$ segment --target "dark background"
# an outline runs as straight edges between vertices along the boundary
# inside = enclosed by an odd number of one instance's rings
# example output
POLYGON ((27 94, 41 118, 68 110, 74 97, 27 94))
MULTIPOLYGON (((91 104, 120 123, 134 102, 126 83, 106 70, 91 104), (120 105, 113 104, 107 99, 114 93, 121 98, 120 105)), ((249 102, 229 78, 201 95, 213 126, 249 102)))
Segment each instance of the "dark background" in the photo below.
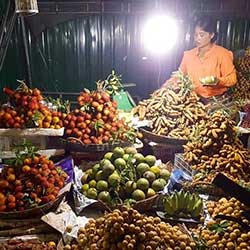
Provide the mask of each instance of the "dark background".
MULTIPOLYGON (((25 17, 25 21, 27 33, 29 55, 31 64, 32 84, 44 91, 71 92, 79 92, 84 88, 94 89, 97 80, 106 78, 113 68, 121 75, 124 83, 135 83, 137 86, 129 89, 132 95, 141 98, 147 97, 152 91, 156 89, 160 62, 161 68, 160 82, 164 82, 169 76, 171 72, 177 69, 184 50, 193 48, 192 33, 195 16, 203 14, 213 16, 218 22, 218 29, 219 37, 217 43, 235 52, 248 46, 250 42, 250 0, 244 0, 233 1, 229 0, 202 0, 181 0, 115 1, 38 1, 40 14, 30 17, 25 17), (181 30, 176 46, 167 54, 158 57, 151 55, 144 49, 140 35, 144 22, 153 12, 168 13, 177 19, 181 30), (142 57, 147 57, 147 60, 142 60, 142 57)), ((21 30, 21 23, 20 18, 16 22, 5 60, 3 69, 0 73, 0 90, 5 86, 17 87, 16 79, 26 79, 27 75, 21 30)), ((3 15, 7 0, 0 0, 0 13, 3 15)))

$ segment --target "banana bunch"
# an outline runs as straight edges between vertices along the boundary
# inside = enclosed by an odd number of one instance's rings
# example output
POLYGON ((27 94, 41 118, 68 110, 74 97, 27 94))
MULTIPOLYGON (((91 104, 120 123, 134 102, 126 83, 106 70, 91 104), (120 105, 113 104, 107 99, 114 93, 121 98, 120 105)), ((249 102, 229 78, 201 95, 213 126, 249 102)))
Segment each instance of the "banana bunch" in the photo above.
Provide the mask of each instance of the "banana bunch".
POLYGON ((186 192, 182 190, 178 192, 175 192, 172 194, 164 197, 163 202, 164 211, 167 216, 170 216, 184 218, 196 218, 200 216, 203 206, 203 202, 201 198, 196 194, 191 194, 190 192, 186 192))
POLYGON ((192 91, 190 85, 192 85, 191 81, 185 76, 179 74, 175 76, 177 84, 170 83, 162 88, 157 90, 152 94, 150 98, 139 102, 139 105, 132 110, 132 115, 137 115, 140 120, 146 119, 152 121, 152 132, 159 135, 169 136, 169 137, 186 139, 190 135, 193 125, 197 124, 201 120, 206 116, 206 107, 199 101, 199 97, 192 91))

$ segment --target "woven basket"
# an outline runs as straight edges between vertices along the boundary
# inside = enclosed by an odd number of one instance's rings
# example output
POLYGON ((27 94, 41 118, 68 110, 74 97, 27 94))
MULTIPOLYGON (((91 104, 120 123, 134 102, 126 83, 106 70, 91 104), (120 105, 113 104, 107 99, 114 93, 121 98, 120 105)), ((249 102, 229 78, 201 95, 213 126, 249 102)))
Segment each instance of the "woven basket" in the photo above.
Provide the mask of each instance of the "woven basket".
POLYGON ((64 193, 62 194, 56 198, 56 200, 50 202, 40 206, 22 211, 23 212, 18 211, 12 212, 0 212, 0 219, 20 219, 35 218, 43 216, 45 214, 51 210, 56 208, 60 203, 66 194, 67 193, 64 193))
POLYGON ((158 203, 159 195, 160 194, 157 194, 153 196, 144 200, 136 202, 133 206, 132 204, 132 208, 142 213, 151 211, 155 211, 156 204, 158 203))
POLYGON ((182 145, 186 144, 188 140, 184 139, 172 138, 170 137, 158 135, 154 133, 151 132, 149 128, 145 127, 143 127, 139 129, 142 133, 144 137, 144 138, 157 143, 172 145, 176 148, 178 145, 181 149, 182 147, 182 145))

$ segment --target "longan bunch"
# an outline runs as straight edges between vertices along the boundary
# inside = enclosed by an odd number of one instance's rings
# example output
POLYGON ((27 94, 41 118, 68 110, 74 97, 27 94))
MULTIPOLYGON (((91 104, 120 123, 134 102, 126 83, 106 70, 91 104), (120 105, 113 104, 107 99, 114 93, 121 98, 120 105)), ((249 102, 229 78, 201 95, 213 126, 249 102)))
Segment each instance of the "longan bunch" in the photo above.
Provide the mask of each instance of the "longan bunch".
POLYGON ((210 221, 209 221, 205 228, 202 229, 200 228, 193 231, 197 234, 200 233, 200 238, 204 240, 206 245, 208 249, 236 249, 238 250, 249 249, 250 243, 250 233, 244 231, 242 227, 236 222, 218 219, 215 219, 215 216, 220 214, 221 215, 231 216, 242 220, 243 223, 249 224, 248 220, 242 217, 242 212, 247 210, 246 206, 239 201, 234 198, 228 199, 222 198, 218 201, 209 201, 207 205, 209 214, 214 218, 210 221))
MULTIPOLYGON (((205 243, 206 249, 217 249, 226 250, 224 249, 231 250, 244 250, 249 249, 250 243, 250 232, 244 232, 237 223, 224 221, 216 221, 212 220, 209 224, 207 228, 201 230, 200 233, 200 239, 201 239, 206 242, 205 243), (213 229, 219 226, 218 225, 222 228, 223 228, 223 230, 219 232, 213 229)), ((193 230, 197 233, 199 231, 197 230, 193 230)))
POLYGON ((248 208, 242 203, 235 198, 234 197, 229 199, 223 198, 216 202, 214 201, 207 202, 209 203, 207 205, 209 214, 214 218, 216 215, 220 214, 228 216, 232 216, 236 218, 241 218, 245 223, 249 224, 249 222, 248 220, 243 218, 241 214, 245 211, 249 211, 249 208, 248 208))
POLYGON ((80 229, 78 233, 78 250, 82 250, 89 249, 94 250, 101 249, 114 250, 118 249, 125 250, 130 250, 134 249, 143 250, 165 249, 172 250, 182 249, 189 250, 195 249, 195 243, 191 240, 189 236, 184 233, 176 226, 174 227, 167 223, 163 222, 157 217, 155 218, 151 216, 148 217, 143 215, 131 208, 124 207, 120 210, 116 209, 111 213, 106 214, 102 217, 95 220, 90 220, 85 227, 80 229))

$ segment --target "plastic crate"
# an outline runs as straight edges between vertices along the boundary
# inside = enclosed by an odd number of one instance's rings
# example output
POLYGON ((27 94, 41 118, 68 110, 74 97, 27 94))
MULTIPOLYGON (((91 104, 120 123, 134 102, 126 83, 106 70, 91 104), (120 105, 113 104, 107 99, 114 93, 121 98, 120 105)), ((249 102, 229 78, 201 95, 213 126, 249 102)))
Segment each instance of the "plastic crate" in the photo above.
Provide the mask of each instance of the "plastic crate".
POLYGON ((191 166, 186 162, 182 153, 177 153, 175 154, 174 163, 174 167, 182 170, 186 172, 190 175, 193 176, 194 172, 191 166))

